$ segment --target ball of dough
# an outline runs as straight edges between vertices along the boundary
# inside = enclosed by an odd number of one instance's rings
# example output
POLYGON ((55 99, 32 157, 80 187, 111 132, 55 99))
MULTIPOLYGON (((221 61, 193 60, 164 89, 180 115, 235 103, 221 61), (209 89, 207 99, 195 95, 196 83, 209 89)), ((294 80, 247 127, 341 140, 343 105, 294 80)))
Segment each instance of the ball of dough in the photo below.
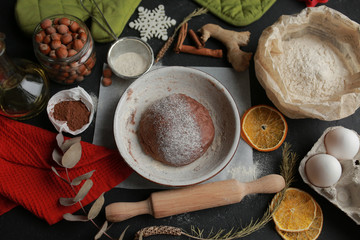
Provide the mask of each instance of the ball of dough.
POLYGON ((183 166, 191 163, 203 155, 212 143, 215 133, 215 129, 208 110, 201 104, 192 98, 184 94, 172 94, 153 103, 142 115, 140 120, 137 134, 141 145, 146 154, 150 155, 155 159, 169 165, 176 166, 183 166))

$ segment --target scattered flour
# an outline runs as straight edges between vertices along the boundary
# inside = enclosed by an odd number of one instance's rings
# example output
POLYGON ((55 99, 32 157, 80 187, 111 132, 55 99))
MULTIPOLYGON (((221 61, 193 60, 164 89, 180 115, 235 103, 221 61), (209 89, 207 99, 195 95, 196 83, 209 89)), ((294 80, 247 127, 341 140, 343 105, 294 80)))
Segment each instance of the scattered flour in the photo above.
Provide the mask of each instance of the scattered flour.
POLYGON ((285 53, 275 57, 276 63, 281 77, 284 81, 288 92, 293 100, 300 100, 303 102, 311 102, 319 100, 329 100, 331 97, 344 90, 345 86, 345 79, 351 74, 340 57, 341 55, 336 48, 332 46, 329 42, 323 40, 313 35, 307 34, 299 38, 293 38, 287 41, 283 41, 283 52, 285 53))
POLYGON ((262 171, 258 163, 254 162, 254 164, 245 166, 242 165, 230 168, 228 171, 231 178, 238 180, 240 182, 250 182, 255 180, 262 176, 262 171))

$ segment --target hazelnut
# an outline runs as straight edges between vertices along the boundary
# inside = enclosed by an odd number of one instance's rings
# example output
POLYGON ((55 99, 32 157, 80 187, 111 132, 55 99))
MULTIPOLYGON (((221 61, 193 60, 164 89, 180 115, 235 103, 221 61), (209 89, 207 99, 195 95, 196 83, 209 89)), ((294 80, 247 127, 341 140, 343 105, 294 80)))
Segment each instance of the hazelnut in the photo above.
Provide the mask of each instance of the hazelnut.
POLYGON ((73 62, 68 65, 72 68, 77 68, 79 65, 80 64, 76 61, 73 62))
POLYGON ((79 28, 78 31, 79 34, 83 32, 85 33, 86 32, 83 28, 79 28))
POLYGON ((50 35, 46 35, 43 40, 43 43, 49 44, 51 42, 51 38, 50 35))
POLYGON ((37 43, 41 43, 43 40, 45 36, 39 32, 39 34, 38 32, 35 36, 35 40, 37 43))
POLYGON ((51 49, 48 44, 41 43, 39 46, 39 49, 42 54, 47 55, 50 53, 51 49))
POLYGON ((53 64, 52 67, 54 69, 59 70, 61 66, 60 64, 53 64))
POLYGON ((105 86, 106 87, 111 85, 112 83, 112 79, 108 77, 103 77, 102 82, 103 86, 105 86))
POLYGON ((64 72, 68 72, 70 70, 70 66, 66 65, 63 65, 60 67, 60 71, 64 72))
POLYGON ((89 69, 93 68, 95 64, 95 61, 94 60, 91 56, 85 63, 86 67, 89 69))
POLYGON ((78 76, 76 79, 77 82, 80 82, 84 80, 84 77, 82 76, 78 76))
POLYGON ((79 32, 79 39, 82 40, 83 43, 85 43, 87 39, 87 34, 85 32, 81 32, 80 34, 79 32))
POLYGON ((62 46, 56 49, 55 52, 57 57, 60 58, 66 58, 68 56, 68 52, 65 46, 63 44, 62 46))
POLYGON ((46 33, 50 35, 51 34, 56 32, 56 29, 52 26, 48 27, 45 29, 45 31, 46 33))
POLYGON ((71 31, 75 33, 76 32, 79 30, 80 26, 76 21, 73 21, 70 25, 69 27, 71 31))
POLYGON ((44 37, 46 36, 45 30, 41 30, 41 31, 37 33, 44 37))
POLYGON ((84 73, 85 76, 87 76, 91 74, 91 70, 87 69, 86 69, 84 73))
POLYGON ((112 72, 110 68, 105 68, 103 71, 103 77, 111 78, 110 77, 112 76, 112 72))
POLYGON ((50 36, 52 40, 60 40, 60 39, 62 35, 58 33, 52 33, 50 36))
POLYGON ((77 51, 73 49, 68 49, 68 57, 69 57, 73 56, 77 54, 77 51))
POLYGON ((84 66, 83 64, 79 66, 77 70, 77 74, 78 73, 81 75, 83 75, 82 72, 83 74, 86 69, 85 64, 84 66))
POLYGON ((55 18, 53 21, 54 25, 58 25, 59 23, 60 18, 55 18))
POLYGON ((67 84, 71 84, 75 82, 75 79, 66 79, 65 82, 67 84))
POLYGON ((75 39, 73 42, 73 49, 77 51, 80 51, 83 47, 84 46, 83 42, 79 39, 75 39))
POLYGON ((76 74, 74 75, 70 75, 68 78, 68 79, 73 80, 74 80, 79 76, 76 74))
POLYGON ((51 50, 49 53, 49 57, 54 58, 52 59, 56 59, 56 57, 55 50, 51 50))
POLYGON ((56 49, 60 47, 62 45, 60 40, 53 40, 52 42, 51 40, 50 46, 52 49, 56 49))
POLYGON ((64 25, 69 26, 71 22, 70 19, 69 19, 65 17, 59 19, 59 24, 63 24, 64 25))
POLYGON ((69 29, 67 25, 62 24, 57 26, 57 30, 60 34, 64 34, 69 32, 69 29))
POLYGON ((40 23, 40 27, 43 29, 46 29, 52 25, 52 21, 49 19, 45 19, 40 23))
POLYGON ((76 75, 75 79, 77 76, 77 74, 75 70, 73 70, 69 72, 70 76, 72 76, 76 75))
POLYGON ((68 50, 72 49, 73 47, 73 43, 71 41, 70 43, 66 45, 68 50))
POLYGON ((66 78, 69 77, 69 73, 67 72, 64 72, 60 73, 60 76, 62 76, 66 78))
POLYGON ((71 34, 73 38, 73 39, 77 39, 79 34, 77 33, 71 33, 71 34))
POLYGON ((61 36, 61 42, 64 44, 68 44, 72 41, 72 37, 71 34, 67 33, 65 33, 65 34, 61 36))
POLYGON ((57 82, 65 82, 66 79, 67 78, 59 75, 57 77, 56 75, 56 79, 59 81, 57 82))

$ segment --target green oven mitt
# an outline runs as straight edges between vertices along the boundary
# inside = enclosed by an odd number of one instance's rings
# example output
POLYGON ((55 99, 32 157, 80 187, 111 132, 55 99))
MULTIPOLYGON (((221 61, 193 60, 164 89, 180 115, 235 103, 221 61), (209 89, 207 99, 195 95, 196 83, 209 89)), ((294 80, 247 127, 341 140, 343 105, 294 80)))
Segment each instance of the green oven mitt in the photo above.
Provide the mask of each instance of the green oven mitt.
POLYGON ((277 1, 275 0, 193 0, 196 2, 205 7, 212 13, 221 19, 235 26, 244 26, 248 25, 257 20, 277 1))
MULTIPOLYGON (((91 17, 89 13, 85 11, 80 3, 80 0, 17 0, 15 8, 15 16, 18 24, 25 33, 29 35, 33 34, 33 32, 37 24, 43 19, 52 15, 61 14, 68 14, 73 15, 84 21, 91 17)), ((123 30, 129 19, 139 4, 141 0, 123 0, 119 1, 109 0, 97 0, 96 2, 115 33, 116 36, 119 36, 123 30)), ((103 28, 98 25, 93 18, 90 30, 95 41, 100 42, 109 42, 115 40, 111 36, 104 31, 103 28)), ((83 0, 84 5, 96 19, 102 23, 102 25, 107 26, 102 20, 101 15, 91 0, 83 0)))

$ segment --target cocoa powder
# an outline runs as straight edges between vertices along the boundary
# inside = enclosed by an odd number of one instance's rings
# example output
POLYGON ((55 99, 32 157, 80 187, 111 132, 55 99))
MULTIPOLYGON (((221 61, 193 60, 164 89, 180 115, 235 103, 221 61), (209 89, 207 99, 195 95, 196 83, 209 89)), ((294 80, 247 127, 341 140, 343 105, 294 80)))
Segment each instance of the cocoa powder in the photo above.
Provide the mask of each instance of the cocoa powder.
POLYGON ((90 122, 89 121, 90 112, 82 101, 64 101, 57 103, 54 107, 54 112, 53 114, 55 119, 61 121, 67 121, 67 124, 70 130, 74 131, 83 128, 81 127, 90 122))

